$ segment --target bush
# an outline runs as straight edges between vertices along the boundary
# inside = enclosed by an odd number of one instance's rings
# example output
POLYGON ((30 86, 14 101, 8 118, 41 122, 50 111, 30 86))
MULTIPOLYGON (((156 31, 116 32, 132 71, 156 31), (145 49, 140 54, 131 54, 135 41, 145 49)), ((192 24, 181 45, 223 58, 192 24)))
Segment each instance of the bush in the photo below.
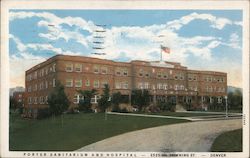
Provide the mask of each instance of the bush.
POLYGON ((45 108, 43 109, 38 109, 37 115, 37 119, 43 119, 51 116, 51 111, 50 113, 49 108, 45 108))
POLYGON ((161 108, 160 110, 159 106, 154 105, 150 105, 147 109, 147 111, 153 113, 157 113, 161 111, 161 108))
POLYGON ((170 102, 158 102, 157 106, 159 107, 161 111, 169 111, 174 112, 175 111, 175 107, 176 105, 170 102))

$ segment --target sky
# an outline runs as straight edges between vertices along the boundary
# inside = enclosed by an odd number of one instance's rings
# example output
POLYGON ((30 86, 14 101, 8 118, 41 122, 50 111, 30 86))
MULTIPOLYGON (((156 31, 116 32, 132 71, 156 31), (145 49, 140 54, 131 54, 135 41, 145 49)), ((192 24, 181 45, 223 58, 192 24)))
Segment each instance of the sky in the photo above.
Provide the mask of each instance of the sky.
POLYGON ((242 10, 10 10, 9 15, 9 46, 10 68, 10 87, 23 86, 24 88, 25 71, 37 64, 57 54, 74 55, 80 55, 126 62, 133 60, 140 60, 153 61, 160 60, 160 44, 170 48, 170 54, 163 53, 163 60, 174 62, 178 62, 190 69, 219 71, 226 72, 228 76, 228 85, 242 88, 242 10), (106 38, 93 38, 96 36, 101 36, 106 38), (104 55, 97 55, 93 53, 104 53, 104 55), (104 48, 102 49, 92 49, 94 48, 104 48), (93 42, 102 42, 97 44, 93 42))

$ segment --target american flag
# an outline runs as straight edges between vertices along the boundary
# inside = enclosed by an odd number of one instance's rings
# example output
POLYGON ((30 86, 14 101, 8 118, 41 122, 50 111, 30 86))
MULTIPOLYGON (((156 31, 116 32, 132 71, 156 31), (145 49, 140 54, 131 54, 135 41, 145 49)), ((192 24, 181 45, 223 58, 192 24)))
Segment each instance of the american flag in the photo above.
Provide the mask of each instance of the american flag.
POLYGON ((170 52, 170 48, 168 47, 162 46, 161 44, 161 50, 164 52, 169 54, 170 52))

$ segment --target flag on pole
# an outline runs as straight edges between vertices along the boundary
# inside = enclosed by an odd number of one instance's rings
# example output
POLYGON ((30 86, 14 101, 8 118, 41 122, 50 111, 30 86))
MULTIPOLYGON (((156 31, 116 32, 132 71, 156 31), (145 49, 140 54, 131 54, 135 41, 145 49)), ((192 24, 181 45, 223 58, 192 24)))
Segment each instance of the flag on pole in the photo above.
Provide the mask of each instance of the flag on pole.
POLYGON ((169 54, 170 52, 170 48, 168 47, 162 46, 161 44, 161 50, 164 52, 169 54))

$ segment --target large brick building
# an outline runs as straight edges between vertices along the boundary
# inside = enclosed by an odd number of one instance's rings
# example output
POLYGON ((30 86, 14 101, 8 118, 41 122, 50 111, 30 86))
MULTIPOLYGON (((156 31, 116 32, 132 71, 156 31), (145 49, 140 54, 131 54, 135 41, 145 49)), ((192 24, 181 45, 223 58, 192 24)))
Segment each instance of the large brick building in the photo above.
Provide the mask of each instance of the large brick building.
POLYGON ((131 96, 131 91, 134 89, 149 89, 151 96, 151 101, 155 102, 158 100, 165 101, 170 100, 178 104, 189 103, 197 107, 206 107, 209 103, 216 102, 221 103, 227 94, 227 74, 222 72, 189 70, 187 67, 183 66, 179 63, 162 61, 149 62, 145 61, 117 62, 109 60, 79 56, 56 55, 26 71, 25 86, 26 84, 26 99, 25 108, 26 112, 36 117, 37 109, 48 107, 47 101, 49 93, 52 91, 58 81, 59 81, 64 85, 66 93, 70 101, 70 107, 76 107, 81 97, 76 90, 79 89, 96 89, 100 93, 93 98, 92 99, 93 104, 97 103, 105 83, 109 85, 111 93, 120 91, 124 97, 130 102, 131 96))

